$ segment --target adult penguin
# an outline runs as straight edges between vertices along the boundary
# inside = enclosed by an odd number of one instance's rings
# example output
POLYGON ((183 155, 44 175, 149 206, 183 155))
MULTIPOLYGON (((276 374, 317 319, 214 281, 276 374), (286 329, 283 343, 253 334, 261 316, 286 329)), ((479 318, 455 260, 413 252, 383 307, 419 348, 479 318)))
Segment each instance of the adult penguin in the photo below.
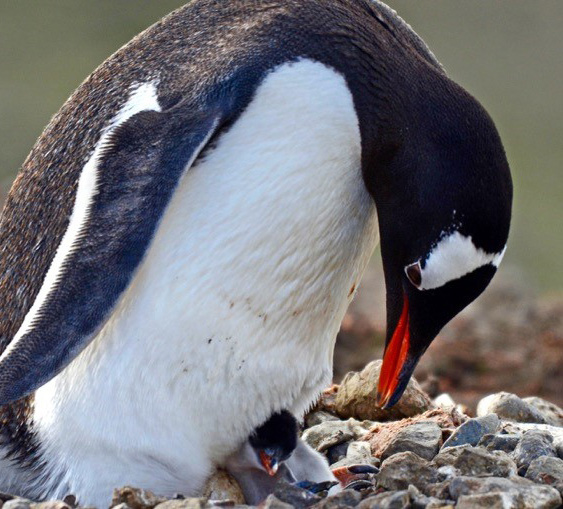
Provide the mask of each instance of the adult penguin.
POLYGON ((197 494, 214 465, 220 463, 273 413, 285 408, 300 417, 331 379, 333 347, 338 328, 380 234, 387 295, 388 339, 379 388, 380 404, 390 406, 400 397, 417 361, 443 325, 485 289, 502 258, 508 234, 512 191, 507 161, 496 128, 479 103, 450 79, 419 37, 386 5, 372 0, 194 0, 142 33, 106 61, 78 88, 45 130, 25 162, 7 200, 0 224, 0 299, 2 450, 0 489, 39 499, 74 493, 82 505, 106 506, 116 485, 138 485, 162 495, 197 494))

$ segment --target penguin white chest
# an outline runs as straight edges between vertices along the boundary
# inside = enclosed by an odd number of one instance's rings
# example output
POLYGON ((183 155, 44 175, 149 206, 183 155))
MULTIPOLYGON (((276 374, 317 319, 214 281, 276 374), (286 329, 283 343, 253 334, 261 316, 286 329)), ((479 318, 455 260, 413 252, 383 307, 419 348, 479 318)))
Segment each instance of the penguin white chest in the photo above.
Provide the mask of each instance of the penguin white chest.
POLYGON ((85 471, 89 462, 111 473, 94 482, 137 483, 164 494, 198 489, 211 464, 231 452, 274 411, 285 407, 301 414, 331 377, 334 341, 342 318, 377 241, 376 209, 362 181, 360 131, 351 95, 342 76, 318 63, 304 60, 280 67, 268 75, 241 116, 182 178, 141 266, 106 325, 84 352, 62 373, 37 392, 35 418, 44 443, 57 443, 57 450, 81 461, 61 460, 85 471), (103 454, 114 446, 120 450, 119 460, 109 459, 104 467, 103 454), (139 467, 139 462, 149 464, 156 457, 152 469, 139 467), (81 438, 86 432, 90 439, 86 445, 81 438), (72 414, 72 419, 52 418, 72 414))

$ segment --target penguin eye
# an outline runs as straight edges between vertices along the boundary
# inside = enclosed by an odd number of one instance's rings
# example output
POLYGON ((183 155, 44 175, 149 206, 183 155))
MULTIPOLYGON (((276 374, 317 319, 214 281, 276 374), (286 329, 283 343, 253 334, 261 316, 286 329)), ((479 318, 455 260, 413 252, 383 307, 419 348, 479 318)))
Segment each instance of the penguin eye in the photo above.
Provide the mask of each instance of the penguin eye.
POLYGON ((416 262, 405 267, 405 272, 409 280, 416 288, 420 288, 422 281, 422 273, 421 266, 419 261, 416 262))

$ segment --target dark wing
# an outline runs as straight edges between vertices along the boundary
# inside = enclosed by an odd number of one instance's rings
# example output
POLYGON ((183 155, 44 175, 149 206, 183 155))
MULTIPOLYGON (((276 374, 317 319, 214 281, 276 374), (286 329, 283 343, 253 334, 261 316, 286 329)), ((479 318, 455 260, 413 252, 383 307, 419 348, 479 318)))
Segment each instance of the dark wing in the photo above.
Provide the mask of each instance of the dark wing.
POLYGON ((179 106, 166 112, 146 111, 136 114, 112 132, 97 162, 97 185, 87 218, 61 268, 59 274, 29 327, 11 343, 0 358, 0 405, 15 401, 30 393, 51 379, 67 365, 87 346, 106 321, 120 296, 129 284, 147 249, 180 177, 189 167, 217 129, 222 120, 221 111, 197 111, 192 108, 179 106))

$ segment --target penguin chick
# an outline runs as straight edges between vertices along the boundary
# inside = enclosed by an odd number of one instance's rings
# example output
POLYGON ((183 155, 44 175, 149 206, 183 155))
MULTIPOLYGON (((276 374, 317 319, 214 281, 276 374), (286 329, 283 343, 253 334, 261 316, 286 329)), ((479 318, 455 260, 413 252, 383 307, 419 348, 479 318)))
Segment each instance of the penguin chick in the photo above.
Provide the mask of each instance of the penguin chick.
POLYGON ((290 412, 284 410, 272 415, 265 423, 258 427, 236 452, 227 459, 225 465, 227 470, 238 482, 248 504, 257 504, 273 492, 278 481, 295 482, 309 481, 313 483, 337 482, 325 458, 298 437, 298 422, 290 412))

